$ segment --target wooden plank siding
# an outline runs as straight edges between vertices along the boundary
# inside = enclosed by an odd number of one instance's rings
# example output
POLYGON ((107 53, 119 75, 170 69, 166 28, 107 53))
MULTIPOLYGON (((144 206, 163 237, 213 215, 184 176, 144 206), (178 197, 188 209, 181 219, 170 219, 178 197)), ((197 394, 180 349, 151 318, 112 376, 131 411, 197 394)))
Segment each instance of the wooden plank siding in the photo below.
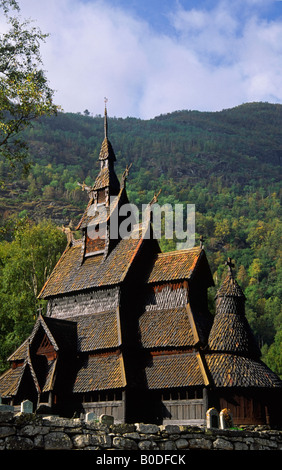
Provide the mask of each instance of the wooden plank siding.
POLYGON ((250 424, 263 424, 267 423, 268 409, 266 405, 259 395, 258 397, 247 395, 235 394, 231 396, 220 397, 220 409, 228 408, 232 413, 234 425, 240 424, 245 425, 250 424))
POLYGON ((162 402, 165 409, 165 415, 163 421, 164 424, 169 423, 176 422, 180 424, 188 424, 191 422, 195 422, 202 423, 205 418, 204 399, 189 399, 187 400, 165 400, 162 402))

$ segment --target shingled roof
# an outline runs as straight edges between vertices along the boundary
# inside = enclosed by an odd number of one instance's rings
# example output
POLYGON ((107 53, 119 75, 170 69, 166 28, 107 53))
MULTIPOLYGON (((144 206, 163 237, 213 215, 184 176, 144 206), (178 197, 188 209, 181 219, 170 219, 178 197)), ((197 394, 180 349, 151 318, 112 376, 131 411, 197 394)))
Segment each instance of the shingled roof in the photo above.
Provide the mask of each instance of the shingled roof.
POLYGON ((206 354, 205 359, 215 387, 254 387, 267 388, 280 387, 282 386, 282 382, 277 375, 270 370, 263 362, 239 355, 218 353, 219 354, 206 354))
POLYGON ((25 373, 29 373, 32 381, 37 392, 40 391, 39 385, 31 362, 29 350, 29 344, 27 341, 23 344, 26 346, 22 349, 22 352, 25 351, 25 357, 21 360, 19 360, 17 367, 8 369, 0 378, 0 395, 4 398, 14 397, 17 393, 22 379, 25 373))
POLYGON ((222 297, 226 298, 227 297, 237 298, 241 298, 245 300, 245 296, 241 288, 235 278, 232 270, 230 269, 227 274, 219 289, 218 290, 215 298, 218 299, 222 297))
POLYGON ((102 168, 97 177, 95 181, 94 185, 92 189, 95 190, 101 189, 106 187, 110 187, 116 194, 118 192, 120 188, 120 184, 116 175, 112 167, 106 167, 102 168))
POLYGON ((0 396, 3 398, 8 398, 12 397, 16 395, 21 381, 25 371, 28 366, 27 361, 26 361, 20 365, 16 368, 10 368, 1 376, 0 381, 0 396))
POLYGON ((39 295, 39 299, 97 287, 113 285, 118 284, 124 280, 128 270, 142 243, 143 239, 122 239, 105 260, 103 254, 90 257, 83 260, 82 247, 82 240, 81 242, 67 248, 52 272, 50 276, 39 295))
POLYGON ((141 344, 143 348, 153 349, 172 347, 194 347, 200 343, 206 345, 210 325, 209 316, 195 314, 191 309, 190 304, 186 305, 172 308, 158 308, 145 311, 139 318, 139 328, 141 344))
POLYGON ((235 279, 232 271, 230 270, 225 278, 216 295, 216 313, 209 337, 208 343, 210 350, 242 354, 257 359, 260 357, 260 351, 248 322, 245 316, 245 297, 240 287, 235 279))
POLYGON ((123 358, 121 354, 115 353, 112 354, 92 356, 85 357, 77 373, 73 388, 73 393, 80 393, 92 391, 97 391, 111 389, 119 389, 126 386, 123 358))
POLYGON ((71 321, 76 322, 77 332, 77 351, 80 352, 95 351, 110 348, 117 348, 121 343, 118 325, 117 315, 116 311, 106 311, 108 312, 94 313, 95 314, 82 315, 71 317, 71 321))
POLYGON ((187 311, 185 307, 179 307, 172 309, 163 309, 149 310, 142 314, 139 320, 140 338, 141 336, 142 347, 147 348, 172 347, 189 346, 193 346, 195 342, 187 311))
POLYGON ((162 354, 156 355, 152 354, 150 360, 145 368, 145 374, 147 385, 149 389, 162 389, 204 385, 205 381, 201 371, 201 367, 199 354, 193 353, 170 353, 164 354, 165 350, 162 354))
POLYGON ((98 206, 94 204, 94 199, 91 197, 89 201, 85 211, 82 216, 76 228, 78 230, 87 226, 91 224, 100 225, 109 221, 110 217, 112 217, 114 212, 120 207, 120 205, 124 204, 128 202, 126 191, 124 187, 122 187, 116 196, 112 196, 110 202, 110 206, 98 206))
MULTIPOLYGON (((149 242, 143 232, 140 223, 140 228, 133 238, 121 239, 116 246, 105 259, 103 254, 93 256, 83 259, 83 240, 78 241, 68 246, 52 272, 49 278, 43 287, 38 297, 43 298, 60 295, 92 288, 119 284, 124 281, 130 266, 132 265, 137 254, 141 251, 143 243, 149 242)), ((149 283, 182 279, 189 279, 199 264, 201 259, 205 257, 204 251, 199 248, 194 248, 170 253, 162 253, 158 255, 153 265, 147 281, 149 283)), ((212 277, 209 282, 212 283, 212 277)))
POLYGON ((10 361, 16 364, 16 368, 12 367, 4 374, 0 377, 0 395, 7 397, 16 395, 20 384, 24 375, 28 370, 32 378, 36 389, 42 392, 48 391, 53 389, 55 378, 55 373, 57 365, 57 358, 53 361, 48 362, 45 372, 45 379, 41 390, 40 390, 35 371, 32 364, 33 360, 32 357, 37 351, 33 349, 33 344, 40 330, 47 336, 55 351, 60 351, 61 353, 76 352, 76 323, 69 321, 39 315, 30 336, 22 344, 8 359, 10 361))
POLYGON ((242 290, 238 284, 234 277, 233 271, 230 269, 218 291, 216 297, 216 313, 209 337, 208 344, 209 349, 205 355, 205 360, 212 382, 215 387, 260 387, 267 388, 272 387, 281 387, 282 383, 278 376, 269 369, 260 359, 260 350, 257 344, 251 329, 245 316, 245 297, 242 290))
POLYGON ((117 160, 116 159, 114 151, 110 142, 107 136, 103 140, 99 156, 99 160, 106 160, 108 159, 113 162, 117 160))
POLYGON ((192 274, 196 266, 204 252, 201 248, 197 247, 190 249, 182 250, 171 252, 159 253, 154 263, 152 270, 149 275, 148 282, 149 283, 164 281, 169 281, 181 279, 188 279, 192 274))

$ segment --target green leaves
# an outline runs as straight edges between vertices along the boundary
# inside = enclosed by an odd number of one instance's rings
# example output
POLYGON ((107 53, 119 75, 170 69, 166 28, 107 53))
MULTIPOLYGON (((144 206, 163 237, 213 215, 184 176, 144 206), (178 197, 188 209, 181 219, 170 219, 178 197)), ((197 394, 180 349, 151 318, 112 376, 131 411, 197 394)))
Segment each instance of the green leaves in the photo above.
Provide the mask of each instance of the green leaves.
POLYGON ((14 229, 12 242, 4 241, 0 242, 0 370, 1 364, 5 365, 5 361, 8 355, 26 339, 34 323, 37 307, 37 297, 62 252, 66 245, 66 238, 62 231, 49 221, 45 220, 36 225, 27 219, 22 219, 14 229))
POLYGON ((40 44, 46 39, 47 35, 42 33, 39 29, 33 26, 30 20, 22 21, 18 15, 18 8, 17 3, 11 0, 3 0, 0 4, 5 13, 8 31, 0 36, 0 153, 13 164, 25 161, 28 155, 28 145, 21 135, 22 130, 31 125, 32 120, 45 114, 50 115, 56 113, 58 108, 52 101, 54 92, 49 88, 46 76, 41 67, 40 44), (13 9, 13 16, 9 16, 9 7, 13 9))

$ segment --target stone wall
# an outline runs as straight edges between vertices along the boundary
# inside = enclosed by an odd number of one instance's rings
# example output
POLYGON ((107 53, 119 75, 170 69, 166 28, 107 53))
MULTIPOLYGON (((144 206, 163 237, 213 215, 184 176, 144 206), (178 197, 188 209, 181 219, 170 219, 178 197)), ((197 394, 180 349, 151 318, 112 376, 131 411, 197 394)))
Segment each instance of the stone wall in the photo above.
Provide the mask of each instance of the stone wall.
POLYGON ((98 451, 117 450, 156 451, 183 452, 190 450, 282 450, 282 431, 268 429, 264 426, 258 427, 254 430, 207 430, 203 427, 179 425, 163 425, 159 426, 152 424, 115 424, 109 425, 92 422, 86 422, 80 418, 70 419, 53 416, 40 416, 32 414, 20 413, 16 415, 10 411, 0 411, 0 450, 94 450, 98 451))

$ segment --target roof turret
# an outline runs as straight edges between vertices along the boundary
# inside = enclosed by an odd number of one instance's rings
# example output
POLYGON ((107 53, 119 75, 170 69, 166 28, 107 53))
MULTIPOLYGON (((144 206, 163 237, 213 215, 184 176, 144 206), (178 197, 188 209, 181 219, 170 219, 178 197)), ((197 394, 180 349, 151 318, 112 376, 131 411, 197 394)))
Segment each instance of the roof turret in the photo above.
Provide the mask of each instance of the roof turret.
POLYGON ((218 291, 216 295, 216 313, 213 325, 210 332, 208 344, 211 351, 217 351, 240 354, 257 359, 260 357, 260 351, 250 327, 245 315, 245 295, 234 277, 232 269, 233 266, 229 257, 227 264, 229 269, 228 273, 218 291))

